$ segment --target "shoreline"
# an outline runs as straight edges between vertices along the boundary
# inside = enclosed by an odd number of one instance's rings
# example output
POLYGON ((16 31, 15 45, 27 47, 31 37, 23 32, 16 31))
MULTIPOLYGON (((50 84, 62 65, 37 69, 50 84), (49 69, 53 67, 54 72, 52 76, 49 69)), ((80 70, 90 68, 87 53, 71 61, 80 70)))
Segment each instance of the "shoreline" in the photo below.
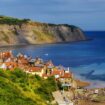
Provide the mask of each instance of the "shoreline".
POLYGON ((45 43, 31 44, 15 44, 17 45, 12 44, 4 45, 0 45, 0 48, 5 48, 18 47, 29 46, 33 46, 37 45, 35 46, 42 45, 47 45, 60 44, 65 44, 72 43, 70 44, 75 43, 89 41, 94 40, 91 38, 87 38, 89 39, 76 41, 71 41, 59 42, 45 43))

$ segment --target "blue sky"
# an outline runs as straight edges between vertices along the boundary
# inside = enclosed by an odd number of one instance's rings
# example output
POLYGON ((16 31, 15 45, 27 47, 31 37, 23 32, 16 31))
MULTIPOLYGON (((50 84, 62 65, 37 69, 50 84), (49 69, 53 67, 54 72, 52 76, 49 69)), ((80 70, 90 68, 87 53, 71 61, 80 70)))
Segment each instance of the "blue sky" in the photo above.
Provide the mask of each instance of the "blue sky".
POLYGON ((16 17, 21 18, 30 18, 30 19, 42 22, 56 23, 59 24, 59 23, 63 24, 65 23, 74 25, 78 26, 84 30, 105 30, 105 0, 0 0, 0 14, 3 15, 16 17))

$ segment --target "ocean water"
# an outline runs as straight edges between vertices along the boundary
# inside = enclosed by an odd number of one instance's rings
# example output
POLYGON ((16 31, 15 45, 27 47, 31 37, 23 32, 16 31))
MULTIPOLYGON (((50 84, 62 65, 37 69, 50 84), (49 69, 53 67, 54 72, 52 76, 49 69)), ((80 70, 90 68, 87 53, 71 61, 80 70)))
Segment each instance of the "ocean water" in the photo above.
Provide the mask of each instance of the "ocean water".
POLYGON ((12 48, 14 54, 16 54, 20 52, 28 55, 32 55, 32 57, 36 57, 37 56, 42 58, 45 60, 51 60, 53 61, 55 65, 62 65, 66 67, 70 67, 70 70, 75 74, 76 78, 82 79, 84 80, 91 81, 92 83, 91 87, 105 87, 105 32, 100 32, 96 31, 98 32, 85 32, 85 33, 87 37, 93 39, 91 40, 78 42, 57 44, 39 45, 26 46, 20 47, 16 47, 12 48), (92 70, 92 74, 91 72, 92 70), (89 73, 90 71, 90 75, 89 73))

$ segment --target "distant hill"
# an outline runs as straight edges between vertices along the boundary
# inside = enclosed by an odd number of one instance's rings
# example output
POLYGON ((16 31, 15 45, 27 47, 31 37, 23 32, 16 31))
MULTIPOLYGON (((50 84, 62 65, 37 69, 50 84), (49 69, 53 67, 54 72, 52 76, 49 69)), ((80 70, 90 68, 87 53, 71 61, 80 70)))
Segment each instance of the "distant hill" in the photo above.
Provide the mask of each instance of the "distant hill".
POLYGON ((81 29, 77 27, 72 25, 62 24, 51 24, 36 22, 34 22, 29 19, 21 19, 9 17, 4 16, 0 16, 0 45, 3 46, 8 45, 12 45, 33 44, 38 44, 49 43, 66 42, 78 41, 82 40, 86 40, 86 38, 84 34, 81 29))

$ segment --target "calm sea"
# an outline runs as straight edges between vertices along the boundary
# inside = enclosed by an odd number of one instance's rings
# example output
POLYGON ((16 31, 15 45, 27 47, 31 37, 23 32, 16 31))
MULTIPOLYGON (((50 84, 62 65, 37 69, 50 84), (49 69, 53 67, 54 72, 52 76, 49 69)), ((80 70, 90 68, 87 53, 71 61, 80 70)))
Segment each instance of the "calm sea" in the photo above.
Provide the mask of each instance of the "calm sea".
POLYGON ((70 67, 71 71, 75 73, 76 77, 76 78, 80 78, 89 81, 93 82, 92 83, 91 87, 105 87, 105 76, 103 76, 105 74, 105 32, 100 32, 96 31, 98 32, 85 32, 85 33, 87 37, 93 39, 91 40, 86 41, 71 43, 54 44, 42 45, 36 45, 20 47, 12 48, 15 55, 16 54, 20 52, 28 55, 32 55, 32 57, 36 57, 37 56, 42 58, 45 60, 51 60, 53 61, 55 65, 62 65, 68 67, 70 67), (88 77, 87 79, 87 74, 90 75, 89 79, 88 77), (94 72, 89 74, 88 73, 92 71, 94 72), (86 74, 85 76, 81 75, 82 74, 86 74), (104 77, 103 78, 99 78, 102 76, 104 77), (93 76, 94 76, 94 78, 90 77, 93 76))

